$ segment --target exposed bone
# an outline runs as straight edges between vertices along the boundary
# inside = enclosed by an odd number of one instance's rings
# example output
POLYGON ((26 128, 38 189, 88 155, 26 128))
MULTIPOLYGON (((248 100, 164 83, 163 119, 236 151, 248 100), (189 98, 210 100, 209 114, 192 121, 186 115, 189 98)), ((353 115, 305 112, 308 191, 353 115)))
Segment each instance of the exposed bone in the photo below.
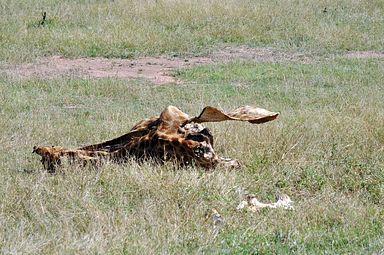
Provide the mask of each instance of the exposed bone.
POLYGON ((100 165, 105 161, 109 161, 117 163, 124 163, 130 158, 134 158, 140 162, 149 159, 162 164, 166 161, 172 161, 178 166, 196 165, 208 169, 221 165, 231 168, 237 168, 241 166, 237 160, 217 156, 213 148, 213 137, 210 131, 199 123, 208 122, 215 122, 231 120, 242 121, 247 121, 253 124, 257 124, 267 122, 276 119, 279 113, 271 112, 261 108, 256 108, 248 106, 241 107, 231 112, 227 113, 210 106, 205 107, 198 117, 191 117, 174 106, 168 106, 159 116, 146 119, 140 121, 126 134, 119 137, 102 143, 90 145, 75 149, 68 149, 57 146, 46 146, 34 147, 33 151, 42 157, 41 161, 45 169, 49 171, 55 171, 56 167, 61 164, 61 157, 67 157, 71 163, 77 162, 83 165, 90 163, 93 165, 100 165))
POLYGON ((255 196, 256 195, 247 195, 246 199, 240 202, 236 209, 239 210, 246 208, 250 210, 251 211, 256 212, 263 208, 277 208, 290 209, 294 209, 293 206, 293 202, 288 195, 283 194, 278 197, 278 198, 277 202, 273 203, 263 203, 258 200, 255 196))

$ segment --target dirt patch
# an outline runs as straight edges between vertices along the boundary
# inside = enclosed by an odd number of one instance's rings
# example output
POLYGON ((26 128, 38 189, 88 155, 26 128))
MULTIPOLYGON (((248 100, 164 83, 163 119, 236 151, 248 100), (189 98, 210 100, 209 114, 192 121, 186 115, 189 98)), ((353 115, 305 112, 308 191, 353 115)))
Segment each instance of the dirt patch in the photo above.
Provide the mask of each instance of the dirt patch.
MULTIPOLYGON (((278 62, 293 62, 308 63, 313 62, 315 57, 296 52, 283 51, 271 48, 253 48, 245 46, 236 47, 228 46, 219 49, 213 50, 202 57, 198 56, 180 57, 176 56, 142 57, 130 60, 128 59, 86 58, 70 59, 60 56, 53 56, 40 59, 36 63, 32 63, 3 67, 1 71, 10 76, 19 78, 40 77, 51 78, 70 75, 75 76, 86 77, 103 78, 107 77, 129 79, 144 79, 156 84, 181 83, 172 74, 174 70, 198 65, 218 63, 224 63, 239 60, 278 62)), ((384 52, 380 52, 368 51, 364 52, 350 52, 344 57, 353 58, 384 57, 384 52)))
POLYGON ((100 78, 109 77, 130 79, 131 78, 141 78, 146 79, 156 84, 174 83, 178 81, 172 75, 172 71, 177 68, 181 68, 199 64, 205 64, 213 62, 208 58, 193 58, 189 59, 160 57, 155 58, 151 57, 145 57, 132 60, 124 59, 90 58, 69 59, 61 56, 54 56, 42 59, 36 63, 30 64, 24 64, 15 66, 12 70, 5 70, 9 75, 27 78, 35 76, 40 76, 49 78, 67 75, 100 78))
POLYGON ((51 78, 69 75, 99 78, 110 77, 128 79, 145 79, 150 81, 155 84, 180 83, 172 74, 174 70, 199 65, 217 63, 223 63, 236 60, 277 61, 305 61, 309 59, 302 54, 282 52, 271 48, 252 48, 244 46, 241 47, 226 47, 208 52, 204 57, 198 56, 181 57, 175 56, 143 57, 131 60, 127 59, 87 58, 70 59, 60 56, 53 56, 40 59, 35 63, 31 63, 4 67, 2 71, 11 76, 20 78, 39 77, 51 78))
POLYGON ((211 52, 208 56, 210 58, 215 62, 224 62, 236 60, 252 60, 262 62, 305 62, 303 63, 312 62, 313 58, 305 54, 297 52, 284 51, 266 47, 262 48, 253 48, 245 46, 236 47, 228 46, 211 52))
POLYGON ((352 51, 345 54, 345 57, 350 58, 360 58, 358 59, 365 58, 384 58, 384 51, 352 51))

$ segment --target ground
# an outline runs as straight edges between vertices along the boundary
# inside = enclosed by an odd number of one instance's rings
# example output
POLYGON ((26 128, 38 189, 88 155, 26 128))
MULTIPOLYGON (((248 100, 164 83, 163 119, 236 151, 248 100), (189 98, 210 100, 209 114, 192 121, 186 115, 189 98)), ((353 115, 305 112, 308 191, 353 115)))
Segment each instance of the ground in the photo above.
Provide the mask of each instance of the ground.
MULTIPOLYGON (((193 66, 220 63, 226 63, 236 61, 281 62, 286 62, 307 63, 316 61, 320 57, 307 55, 297 52, 291 52, 279 50, 272 48, 253 48, 245 46, 227 46, 223 47, 219 47, 204 56, 187 56, 181 57, 164 55, 156 57, 143 57, 131 59, 104 58, 98 57, 69 59, 62 56, 54 56, 43 58, 34 63, 21 64, 17 65, 8 65, 3 67, 3 72, 12 77, 24 78, 37 77, 51 78, 70 75, 93 78, 140 78, 148 80, 155 84, 181 83, 174 74, 175 70, 193 66)), ((340 56, 347 58, 384 58, 384 51, 350 51, 340 56)), ((338 57, 334 55, 329 57, 338 57)))
POLYGON ((193 253, 236 254, 341 254, 379 254, 383 252, 384 140, 384 119, 383 1, 288 1, 283 5, 269 1, 119 1, 86 1, 72 2, 47 0, 5 3, 1 9, 0 57, 0 145, 0 194, 0 249, 2 254, 106 254, 189 254, 193 253), (135 122, 146 117, 158 115, 168 105, 174 105, 191 115, 197 115, 205 105, 211 105, 229 111, 243 105, 253 105, 280 112, 279 118, 272 122, 255 126, 248 123, 212 123, 207 125, 212 131, 216 150, 220 155, 238 158, 244 164, 238 172, 218 168, 210 173, 198 168, 176 169, 172 165, 156 166, 149 162, 142 165, 133 162, 123 165, 106 165, 98 169, 67 167, 54 176, 42 170, 39 160, 32 152, 33 145, 57 145, 73 147, 100 142, 126 133, 135 122), (294 210, 267 209, 258 212, 236 211, 236 207, 248 194, 254 194, 260 201, 273 202, 276 194, 287 194, 294 202, 294 210), (217 232, 206 214, 215 208, 225 221, 217 232), (47 11, 47 19, 42 25, 41 10, 47 11))

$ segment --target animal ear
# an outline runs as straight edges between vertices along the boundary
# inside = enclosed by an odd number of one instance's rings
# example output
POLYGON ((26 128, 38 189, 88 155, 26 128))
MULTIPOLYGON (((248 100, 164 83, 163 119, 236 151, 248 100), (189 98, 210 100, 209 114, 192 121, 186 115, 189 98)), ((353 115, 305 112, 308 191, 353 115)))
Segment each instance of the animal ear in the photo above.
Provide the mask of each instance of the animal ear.
POLYGON ((206 106, 203 110, 199 116, 192 119, 191 122, 201 123, 206 122, 218 122, 230 120, 247 121, 253 124, 258 124, 267 122, 276 119, 279 114, 278 112, 271 112, 265 109, 248 106, 245 106, 238 108, 232 112, 226 113, 216 108, 210 106, 206 106))
POLYGON ((37 149, 37 146, 33 146, 33 150, 32 153, 35 153, 37 149))

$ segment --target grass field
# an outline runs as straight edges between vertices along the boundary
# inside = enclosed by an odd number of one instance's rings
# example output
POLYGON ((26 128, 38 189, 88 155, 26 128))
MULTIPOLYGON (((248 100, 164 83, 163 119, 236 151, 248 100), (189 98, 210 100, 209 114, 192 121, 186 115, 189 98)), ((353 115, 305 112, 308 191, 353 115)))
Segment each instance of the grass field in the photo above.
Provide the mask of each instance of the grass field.
POLYGON ((23 0, 11 1, 1 0, 0 17, 0 59, 14 62, 31 61, 36 57, 54 54, 60 54, 71 57, 82 56, 129 57, 145 54, 174 53, 182 54, 188 52, 199 53, 218 43, 237 43, 258 46, 272 46, 280 48, 290 48, 309 49, 320 53, 353 50, 382 50, 384 42, 383 16, 384 4, 382 0, 371 0, 305 1, 289 0, 284 2, 264 0, 257 1, 245 0, 229 0, 224 2, 219 0, 198 0, 194 1, 178 0, 84 0, 80 1, 36 0, 23 0), (48 14, 44 25, 40 25, 44 11, 48 14))
POLYGON ((384 58, 345 58, 341 52, 363 50, 381 51, 384 44, 383 1, 285 1, 284 5, 277 1, 99 1, 10 1, 0 0, 0 57, 2 65, 34 61, 41 57, 60 54, 72 58, 83 56, 132 57, 139 55, 176 54, 203 54, 211 48, 224 43, 284 49, 316 55, 313 61, 300 62, 290 61, 275 62, 237 61, 176 70, 175 74, 184 83, 155 86, 145 80, 99 79, 73 76, 20 79, 0 75, 0 195, 0 254, 178 254, 379 254, 384 252, 384 91, 384 58), (191 115, 197 115, 205 105, 211 105, 230 111, 246 103, 282 113, 276 121, 256 126, 245 123, 225 123, 207 124, 214 134, 216 151, 221 155, 239 159, 244 166, 238 171, 215 170, 210 173, 196 167, 175 171, 171 165, 159 166, 148 164, 105 165, 99 169, 82 169, 68 166, 62 173, 53 175, 42 171, 38 157, 31 154, 33 145, 58 145, 71 147, 103 141, 126 133, 134 123, 143 118, 156 115, 168 105, 174 105, 191 115), (276 193, 287 193, 295 203, 295 211, 267 210, 256 213, 234 210, 239 202, 249 193, 255 194, 261 201, 273 201, 276 193), (213 233, 211 223, 204 214, 215 207, 226 221, 218 234, 213 233), (48 18, 43 26, 38 26, 42 11, 47 11, 48 18))

